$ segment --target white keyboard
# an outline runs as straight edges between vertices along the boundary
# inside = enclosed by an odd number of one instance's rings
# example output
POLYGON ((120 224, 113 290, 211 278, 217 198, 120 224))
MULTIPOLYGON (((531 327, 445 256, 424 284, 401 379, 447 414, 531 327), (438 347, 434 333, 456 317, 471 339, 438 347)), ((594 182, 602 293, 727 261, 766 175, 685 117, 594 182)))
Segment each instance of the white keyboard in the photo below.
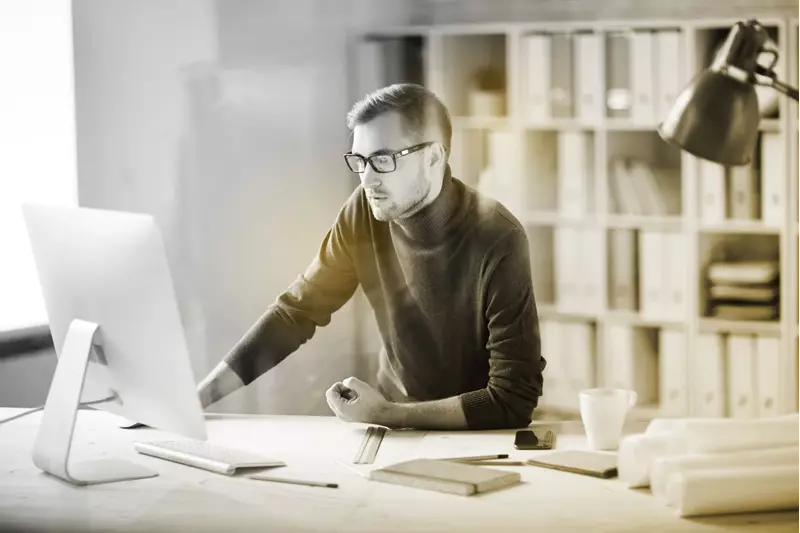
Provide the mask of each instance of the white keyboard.
POLYGON ((180 440, 176 441, 134 442, 134 447, 137 452, 162 459, 226 475, 233 475, 238 468, 261 468, 285 466, 285 462, 265 458, 261 456, 247 452, 213 445, 202 441, 180 440))

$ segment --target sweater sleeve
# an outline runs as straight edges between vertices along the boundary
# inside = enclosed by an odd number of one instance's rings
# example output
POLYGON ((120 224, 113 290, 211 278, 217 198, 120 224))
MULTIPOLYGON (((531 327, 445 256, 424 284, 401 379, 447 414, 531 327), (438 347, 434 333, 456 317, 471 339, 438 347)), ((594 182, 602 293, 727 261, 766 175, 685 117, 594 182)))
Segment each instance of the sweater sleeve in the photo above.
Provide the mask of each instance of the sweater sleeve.
POLYGON ((484 289, 485 297, 484 311, 488 326, 488 340, 487 347, 490 353, 488 382, 485 388, 461 394, 460 398, 469 429, 488 429, 524 427, 530 424, 533 411, 542 393, 543 371, 546 363, 542 356, 538 317, 532 283, 528 240, 522 229, 513 229, 495 253, 497 259, 489 263, 495 265, 487 275, 484 289))
POLYGON ((332 227, 326 234, 316 255, 306 270, 276 300, 246 333, 224 359, 246 386, 279 363, 313 336, 317 328, 328 325, 334 312, 341 308, 353 295, 358 285, 355 263, 355 226, 359 216, 361 188, 359 186, 340 211, 332 227))

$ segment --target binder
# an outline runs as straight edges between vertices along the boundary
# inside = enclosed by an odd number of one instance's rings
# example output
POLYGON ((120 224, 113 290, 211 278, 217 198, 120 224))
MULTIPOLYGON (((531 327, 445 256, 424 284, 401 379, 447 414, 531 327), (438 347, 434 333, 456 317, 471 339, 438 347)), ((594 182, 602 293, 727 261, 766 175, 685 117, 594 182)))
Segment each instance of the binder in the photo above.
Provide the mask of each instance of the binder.
POLYGON ((606 35, 606 59, 605 63, 606 81, 606 115, 611 118, 630 118, 632 104, 630 72, 630 54, 629 35, 624 32, 611 32, 606 35))
POLYGON ((577 304, 580 300, 580 278, 578 270, 580 265, 576 258, 580 256, 580 236, 577 229, 569 227, 558 227, 554 229, 554 247, 555 252, 554 271, 556 294, 556 303, 559 310, 570 313, 578 308, 577 304))
POLYGON ((636 390, 638 398, 637 402, 641 405, 654 404, 658 398, 658 364, 657 341, 655 331, 621 324, 610 324, 606 331, 606 340, 604 354, 604 379, 608 386, 636 390))
POLYGON ((632 325, 609 323, 605 330, 601 374, 601 381, 604 386, 615 388, 629 388, 628 378, 630 371, 625 367, 631 363, 634 351, 633 344, 632 325))
POLYGON ((659 332, 659 358, 658 362, 659 370, 659 393, 660 415, 665 417, 674 416, 685 416, 688 404, 687 367, 687 350, 686 335, 684 331, 675 329, 661 328, 659 332))
POLYGON ((553 33, 550 37, 551 54, 550 59, 550 117, 555 118, 572 118, 574 114, 573 75, 573 36, 568 33, 553 33))
POLYGON ((562 131, 558 134, 558 201, 560 214, 567 218, 581 218, 589 212, 591 203, 594 152, 593 137, 589 134, 577 131, 562 131))
POLYGON ((610 229, 609 236, 609 271, 610 305, 612 309, 634 311, 638 310, 639 289, 638 282, 639 270, 637 266, 638 257, 637 252, 637 238, 635 229, 610 229))
POLYGON ((703 223, 707 223, 714 224, 723 222, 726 218, 725 171, 725 167, 707 160, 698 158, 698 180, 700 187, 700 218, 703 223))
POLYGON ((640 268, 639 273, 640 291, 640 301, 641 315, 650 318, 662 318, 664 314, 664 302, 665 298, 664 283, 664 242, 664 236, 662 232, 653 230, 641 230, 639 234, 639 254, 640 268))
POLYGON ((606 286, 603 269, 598 258, 603 257, 603 241, 600 229, 584 229, 579 232, 582 241, 580 247, 581 255, 575 259, 579 262, 579 268, 583 274, 578 278, 582 281, 583 291, 581 298, 580 307, 588 312, 601 313, 605 307, 606 295, 606 286))
POLYGON ((630 42, 631 48, 630 54, 631 58, 630 72, 631 76, 632 103, 631 114, 632 121, 638 124, 649 125, 655 123, 655 67, 654 62, 655 56, 652 31, 633 31, 630 42))
POLYGON ((544 381, 542 397, 540 401, 541 405, 546 406, 563 407, 569 392, 569 377, 567 373, 569 367, 568 363, 569 353, 562 348, 562 340, 561 323, 551 319, 540 319, 540 331, 542 354, 547 361, 547 367, 543 374, 544 381))
POLYGON ((758 335, 755 342, 756 376, 756 391, 757 397, 756 416, 763 418, 777 416, 779 412, 778 392, 780 387, 781 374, 780 363, 780 338, 771 336, 758 335))
POLYGON ((645 214, 646 212, 640 194, 635 188, 633 184, 633 177, 631 167, 631 161, 626 158, 617 157, 611 160, 609 178, 612 189, 612 193, 616 196, 619 208, 619 213, 624 214, 645 214))
POLYGON ((550 118, 550 60, 551 56, 550 37, 544 34, 531 34, 523 37, 523 44, 525 52, 525 67, 523 71, 526 82, 525 103, 526 115, 529 122, 534 123, 540 123, 547 122, 550 118))
POLYGON ((662 30, 655 32, 656 98, 656 113, 657 121, 663 120, 673 105, 683 85, 683 63, 684 51, 680 32, 676 30, 662 30))
POLYGON ((754 220, 760 218, 759 208, 760 206, 760 197, 756 170, 753 164, 748 165, 728 167, 727 170, 729 188, 728 203, 728 212, 731 219, 742 220, 754 220))
POLYGON ((626 184, 628 188, 634 191, 638 204, 643 208, 643 214, 664 216, 668 214, 666 205, 659 189, 653 170, 649 164, 639 160, 631 160, 628 169, 628 174, 631 180, 626 184))
POLYGON ((531 272, 534 294, 537 302, 554 302, 556 295, 553 248, 553 235, 550 228, 529 228, 527 232, 531 250, 538 250, 538 252, 530 254, 531 272))
POLYGON ((782 226, 785 217, 786 201, 788 197, 788 189, 787 185, 789 177, 786 163, 784 147, 782 146, 783 138, 780 133, 761 133, 760 153, 761 173, 760 179, 762 188, 761 205, 762 219, 767 226, 782 226))
POLYGON ((577 58, 575 74, 576 84, 576 116, 583 121, 591 123, 597 122, 602 116, 601 74, 602 58, 602 51, 599 34, 579 34, 575 36, 577 58))
POLYGON ((694 416, 701 417, 724 417, 726 412, 725 359, 725 346, 723 338, 715 333, 702 333, 697 336, 696 349, 692 356, 692 368, 690 388, 694 416))
POLYGON ((523 168, 525 169, 523 183, 526 206, 529 210, 555 212, 557 207, 558 189, 558 144, 556 135, 545 134, 537 138, 535 142, 525 145, 524 155, 525 159, 523 168))
POLYGON ((481 172, 488 164, 485 155, 485 145, 482 132, 474 130, 454 129, 451 140, 451 155, 448 161, 453 176, 474 188, 478 187, 479 176, 481 172))
POLYGON ((727 380, 728 384, 727 407, 728 416, 732 418, 752 418, 756 417, 755 371, 756 371, 754 358, 755 348, 755 339, 751 334, 728 334, 727 343, 727 380))
POLYGON ((681 233, 673 232, 664 232, 663 237, 663 267, 664 279, 663 286, 664 290, 663 309, 665 318, 676 320, 681 320, 685 314, 687 308, 686 289, 686 257, 687 247, 684 241, 684 237, 681 233))
POLYGON ((569 393, 566 399, 566 406, 572 409, 579 409, 579 394, 581 390, 594 387, 595 363, 594 365, 595 349, 594 329, 592 325, 586 322, 570 322, 562 325, 562 331, 564 332, 565 350, 570 354, 569 367, 570 382, 569 393))

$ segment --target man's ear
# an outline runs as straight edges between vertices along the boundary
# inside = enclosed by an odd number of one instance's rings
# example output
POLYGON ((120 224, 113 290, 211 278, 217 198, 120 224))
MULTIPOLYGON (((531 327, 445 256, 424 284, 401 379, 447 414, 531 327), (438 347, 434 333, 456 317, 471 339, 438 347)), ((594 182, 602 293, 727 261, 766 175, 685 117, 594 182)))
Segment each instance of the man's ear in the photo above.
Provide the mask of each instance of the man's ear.
POLYGON ((434 167, 444 161, 446 156, 445 150, 443 144, 437 143, 430 147, 429 158, 429 166, 434 167))

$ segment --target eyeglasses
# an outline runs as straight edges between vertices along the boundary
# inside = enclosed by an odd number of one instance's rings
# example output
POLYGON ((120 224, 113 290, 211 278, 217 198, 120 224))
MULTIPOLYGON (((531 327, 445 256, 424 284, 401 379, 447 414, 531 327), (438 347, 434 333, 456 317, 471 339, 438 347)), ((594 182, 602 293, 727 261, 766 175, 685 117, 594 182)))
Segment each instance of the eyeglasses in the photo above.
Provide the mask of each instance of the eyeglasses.
POLYGON ((360 155, 349 152, 343 155, 349 169, 355 173, 363 173, 366 169, 367 162, 377 173, 390 173, 396 170, 396 159, 415 152, 435 143, 434 141, 429 141, 412 146, 393 153, 376 154, 366 158, 360 155))

